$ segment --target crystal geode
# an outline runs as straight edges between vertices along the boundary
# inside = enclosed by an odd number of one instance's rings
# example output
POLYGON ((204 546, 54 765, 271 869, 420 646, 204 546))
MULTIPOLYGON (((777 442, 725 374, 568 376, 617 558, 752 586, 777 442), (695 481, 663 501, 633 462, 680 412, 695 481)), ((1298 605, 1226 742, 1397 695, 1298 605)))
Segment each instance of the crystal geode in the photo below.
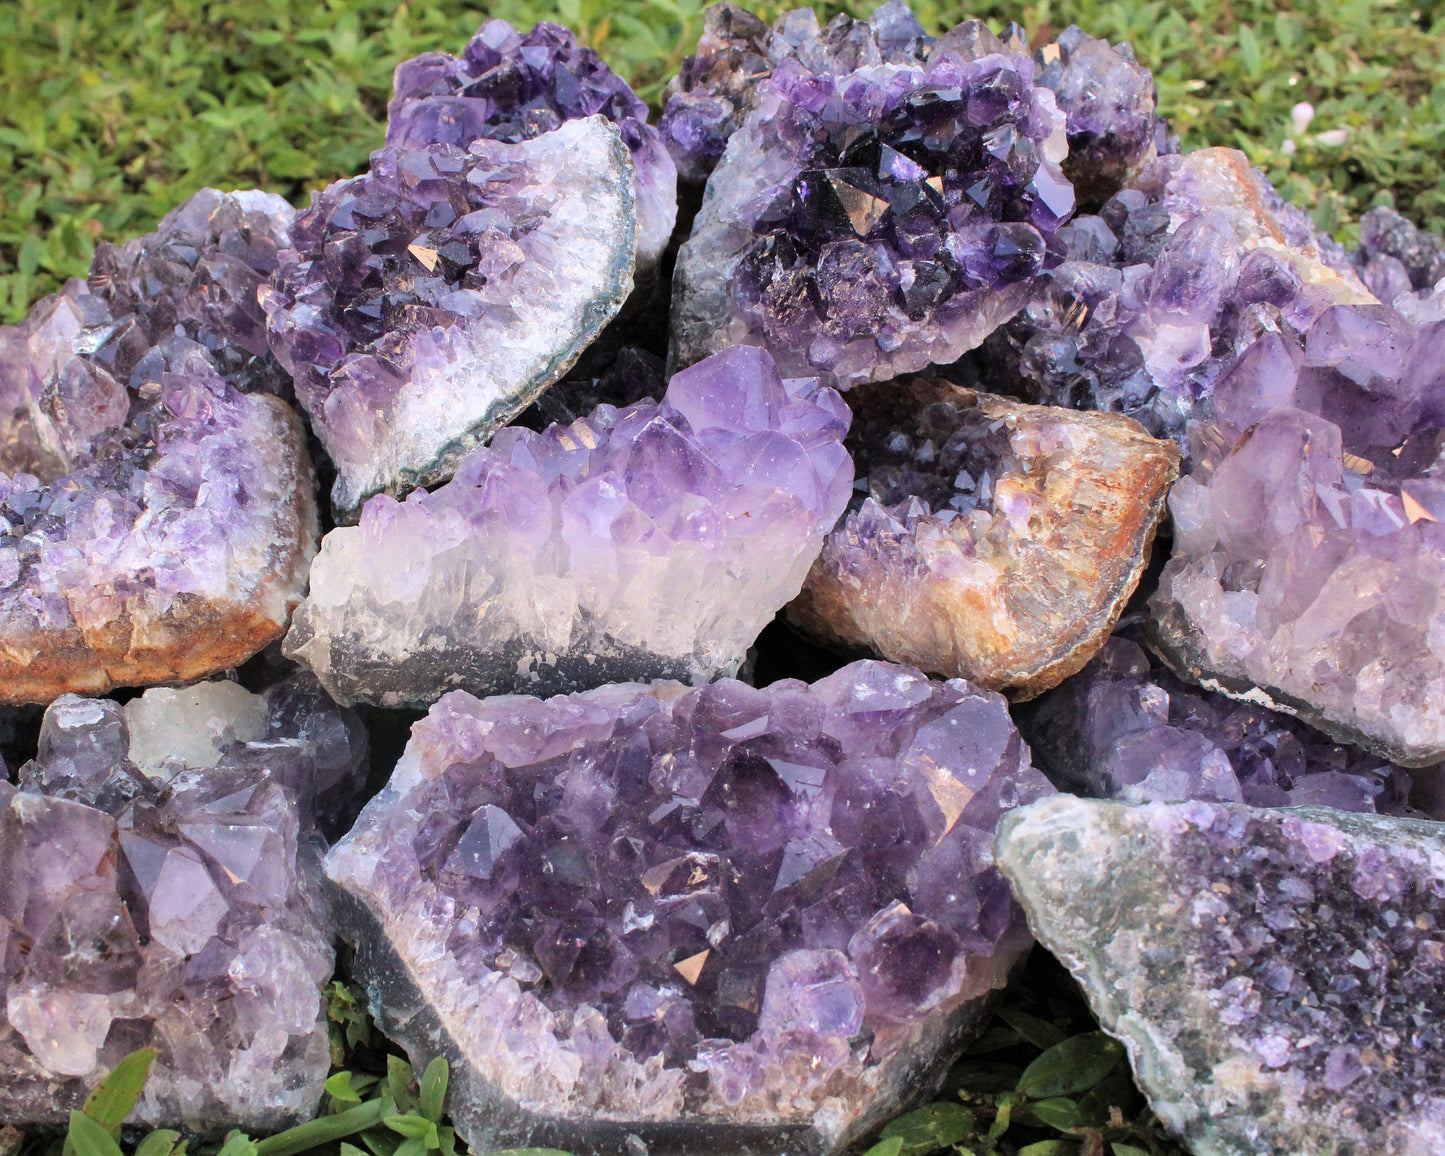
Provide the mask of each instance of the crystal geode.
POLYGON ((739 346, 675 375, 661 404, 648 400, 620 410, 601 405, 590 417, 540 433, 510 427, 465 461, 453 481, 432 493, 414 492, 405 503, 380 495, 366 504, 359 525, 329 532, 311 571, 309 597, 298 612, 285 645, 287 655, 308 665, 338 700, 426 707, 447 689, 547 694, 667 676, 695 683, 734 673, 771 615, 797 592, 823 538, 846 506, 853 470, 842 441, 850 415, 836 393, 809 379, 782 381, 765 351, 739 346))
POLYGON ((74 281, 62 293, 38 303, 21 326, 0 329, 0 702, 47 702, 68 691, 99 693, 116 686, 188 681, 237 665, 280 636, 302 593, 317 534, 313 476, 303 433, 294 413, 275 397, 241 394, 220 378, 206 349, 175 333, 152 345, 139 318, 115 318, 105 302, 74 281))
POLYGON ((1025 54, 988 51, 988 44, 956 42, 930 53, 928 63, 866 64, 850 72, 815 71, 801 58, 784 59, 757 87, 757 107, 748 114, 711 177, 691 237, 679 251, 672 308, 673 362, 684 366, 731 344, 762 344, 788 376, 818 373, 842 389, 954 361, 1025 303, 1045 262, 1047 240, 1074 209, 1074 193, 1057 165, 1066 154, 1065 120, 1049 90, 1036 86, 1034 62, 1025 54))
POLYGON ((636 182, 637 262, 639 281, 651 277, 673 231, 677 213, 677 170, 656 129, 648 124, 648 108, 591 48, 580 46, 570 29, 542 22, 523 35, 502 19, 487 20, 459 58, 434 51, 401 63, 394 73, 394 94, 388 108, 387 146, 410 150, 444 142, 465 149, 481 138, 516 143, 550 132, 568 120, 600 115, 616 125, 632 157, 636 182))
POLYGON ((1197 1153, 1218 1156, 1312 1153, 1377 1153, 1383 1156, 1423 1156, 1445 1150, 1445 931, 1441 925, 1445 878, 1445 824, 1312 808, 1286 811, 1201 802, 1128 806, 1057 796, 1003 817, 995 851, 1041 943, 1071 968, 1105 1029, 1123 1039, 1139 1082, 1157 1115, 1197 1153))
POLYGON ((178 331, 207 349, 221 378, 242 391, 290 395, 291 381, 269 350, 265 317, 258 300, 258 290, 277 269, 279 252, 291 246, 290 228, 296 212, 282 197, 256 190, 225 193, 207 187, 165 216, 155 231, 116 247, 105 241, 98 245, 89 278, 91 291, 105 300, 115 318, 134 315, 148 338, 154 342, 178 331))
POLYGON ((1057 233, 1064 261, 1045 273, 1041 287, 1025 307, 989 339, 978 355, 986 380, 1011 382, 1027 399, 1044 404, 1119 412, 1138 419, 1153 435, 1182 440, 1188 420, 1207 415, 1213 385, 1233 360, 1265 332, 1303 333, 1328 305, 1374 302, 1349 266, 1324 249, 1304 215, 1284 202, 1240 152, 1219 147, 1157 158, 1094 216, 1078 216, 1057 233))
POLYGON ((1080 670, 1107 638, 1148 563, 1151 547, 1180 458, 1174 444, 1150 438, 1129 418, 1026 405, 934 379, 861 387, 850 394, 856 417, 846 444, 853 454, 862 502, 832 531, 788 615, 795 626, 826 644, 871 650, 885 658, 1027 699, 1080 670))
POLYGON ((1407 771, 1355 747, 1338 744, 1290 716, 1183 683, 1132 639, 1115 635, 1082 672, 1039 701, 1027 720, 1020 721, 1037 763, 1061 789, 1128 802, 1174 802, 1192 799, 1245 803, 1258 807, 1316 805, 1351 811, 1409 814, 1411 776, 1407 771))
POLYGON ((392 780, 328 857, 325 870, 346 898, 342 922, 379 1020, 418 1065, 441 1053, 452 1062, 454 1120, 474 1151, 522 1142, 610 1152, 686 1153, 723 1148, 754 1153, 835 1153, 931 1087, 1027 945, 1007 888, 990 864, 992 834, 1002 811, 1050 793, 997 696, 885 663, 858 662, 812 685, 790 679, 760 690, 728 679, 695 690, 674 684, 617 685, 551 700, 447 694, 416 727, 392 780))
POLYGON ((447 479, 466 455, 561 376, 621 306, 632 287, 636 231, 631 157, 615 124, 592 115, 517 144, 481 139, 465 150, 450 144, 380 150, 367 173, 327 187, 297 219, 273 285, 262 288, 272 347, 295 381, 296 395, 338 470, 331 501, 339 519, 353 519, 364 498, 381 491, 398 494, 447 479))
POLYGON ((206 683, 182 691, 151 690, 125 704, 65 695, 46 710, 36 759, 20 769, 20 790, 0 781, 0 1008, 0 1117, 17 1124, 59 1125, 116 1062, 135 1048, 152 1045, 159 1051, 132 1122, 218 1136, 232 1127, 268 1132, 311 1118, 318 1105, 330 1062, 323 990, 334 969, 331 916, 321 890, 316 811, 345 822, 365 773, 366 735, 356 718, 327 701, 307 675, 254 696, 232 682, 206 683))
POLYGON ((1151 638, 1179 674, 1224 693, 1297 715, 1340 740, 1359 744, 1408 767, 1445 760, 1445 374, 1440 350, 1445 321, 1418 330, 1386 306, 1329 308, 1312 325, 1302 347, 1285 335, 1267 334, 1235 363, 1215 386, 1215 420, 1192 429, 1196 466, 1170 495, 1174 549, 1151 602, 1151 638))

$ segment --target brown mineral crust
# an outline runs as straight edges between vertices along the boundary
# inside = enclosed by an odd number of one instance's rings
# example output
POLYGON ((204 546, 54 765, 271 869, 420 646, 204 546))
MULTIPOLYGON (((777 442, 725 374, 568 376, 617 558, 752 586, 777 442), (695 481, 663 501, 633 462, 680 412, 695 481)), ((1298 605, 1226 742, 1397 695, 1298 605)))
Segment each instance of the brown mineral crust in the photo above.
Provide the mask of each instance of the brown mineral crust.
POLYGON ((1150 437, 1137 422, 1119 415, 1034 406, 935 379, 876 386, 850 397, 858 411, 871 404, 886 405, 888 425, 902 429, 931 402, 947 401, 960 408, 977 407, 987 420, 1004 422, 1016 460, 996 478, 993 507, 947 521, 931 509, 909 524, 903 506, 892 507, 889 529, 859 536, 859 513, 851 513, 834 529, 787 615, 799 630, 836 649, 869 651, 944 677, 961 677, 1019 700, 1033 698, 1081 669, 1106 641, 1145 569, 1181 458, 1173 443, 1150 437))
POLYGON ((0 638, 0 704, 47 704, 66 692, 97 696, 122 686, 139 687, 194 682, 240 664, 283 635, 293 610, 302 600, 319 533, 314 477, 303 430, 294 412, 276 397, 256 396, 271 411, 275 444, 282 448, 293 484, 292 495, 277 519, 275 540, 263 565, 257 566, 247 603, 212 601, 181 593, 164 613, 156 615, 141 598, 132 598, 123 613, 99 630, 85 632, 73 623, 63 630, 0 638))

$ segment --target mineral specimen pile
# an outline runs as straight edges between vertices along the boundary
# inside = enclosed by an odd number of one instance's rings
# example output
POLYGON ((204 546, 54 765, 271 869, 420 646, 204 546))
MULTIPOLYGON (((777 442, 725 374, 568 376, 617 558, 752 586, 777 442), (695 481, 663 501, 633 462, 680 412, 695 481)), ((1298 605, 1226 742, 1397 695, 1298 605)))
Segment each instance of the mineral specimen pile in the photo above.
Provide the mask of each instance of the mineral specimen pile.
POLYGON ((311 465, 298 420, 276 397, 242 394, 222 380, 207 349, 175 332, 152 344, 144 317, 116 317, 104 300, 73 281, 62 293, 38 303, 22 325, 0 329, 0 702, 47 702, 68 691, 103 692, 111 687, 191 680, 234 666, 280 636, 302 591, 317 532, 311 465))
POLYGON ((1010 383, 1026 399, 1051 405, 1120 412, 1138 419, 1152 434, 1184 441, 1187 421, 1207 415, 1214 385, 1233 360, 1264 334, 1302 334, 1329 305, 1375 302, 1343 257, 1322 247, 1304 214, 1283 202, 1241 152, 1216 148, 1158 158, 1093 216, 1077 216, 1056 235, 1065 260, 1047 272, 1039 290, 1018 315, 992 336, 978 356, 987 380, 1010 383))
POLYGON ((1445 824, 1311 808, 1291 812, 1203 802, 1132 806, 1057 796, 1003 817, 996 853, 1040 941, 1071 968, 1105 1028, 1125 1041, 1136 1074, 1155 1111, 1197 1153, 1213 1156, 1293 1156, 1300 1153, 1371 1153, 1383 1156, 1423 1156, 1445 1150, 1445 939, 1440 924, 1445 885, 1445 824))
POLYGON ((1174 802, 1192 799, 1245 803, 1259 807, 1318 805, 1349 811, 1408 814, 1411 788, 1410 773, 1356 747, 1336 743, 1292 717, 1183 683, 1133 640, 1116 634, 1080 674, 1041 700, 1029 719, 1020 722, 1038 765, 1062 789, 1129 802, 1174 802))
POLYGON ((757 87, 757 107, 747 115, 713 173, 692 234, 679 253, 673 299, 673 360, 684 366, 728 345, 743 343, 767 347, 787 376, 817 373, 842 388, 954 361, 1023 305, 1045 263, 1047 241, 1074 210, 1074 192, 1058 166, 1067 153, 1065 121, 1052 92, 1035 84, 1035 64, 1027 55, 961 39, 937 44, 926 62, 856 63, 851 71, 834 71, 836 55, 811 63, 808 54, 782 60, 757 87))
POLYGON ((1107 638, 1144 569, 1180 458, 1172 443, 1150 438, 1129 418, 1026 405, 931 379, 862 387, 849 394, 857 416, 847 441, 854 458, 862 500, 830 534, 788 616, 803 632, 828 644, 872 650, 886 658, 1030 698, 1083 667, 1107 638))
POLYGON ((638 280, 650 278, 671 236, 677 215, 676 167, 656 128, 647 124, 648 108, 622 79, 615 75, 591 48, 580 46, 570 29, 542 22, 523 35, 502 19, 487 20, 459 57, 437 52, 423 54, 396 67, 393 97, 388 107, 387 145, 404 151, 444 143, 466 149, 480 139, 515 143, 537 137, 571 120, 600 115, 616 125, 632 157, 636 191, 638 280))
POLYGON ((57 1125, 121 1057, 140 1046, 159 1050, 133 1121, 217 1135, 236 1125, 253 1132, 280 1129, 313 1115, 330 1065, 322 989, 334 966, 329 909, 321 894, 318 834, 307 816, 320 804, 351 803, 365 770, 358 723, 301 682, 282 683, 261 697, 224 681, 177 691, 152 690, 126 704, 64 695, 45 712, 37 759, 20 769, 20 790, 0 782, 0 959, 0 1116, 13 1123, 57 1125))
POLYGON ((379 491, 398 493, 450 477, 462 458, 560 377, 618 309, 632 288, 636 226, 630 155, 616 126, 600 115, 567 121, 551 132, 514 144, 483 139, 464 150, 452 144, 380 150, 366 174, 328 187, 295 220, 292 249, 284 252, 273 284, 261 290, 273 349, 295 380, 296 395, 339 471, 331 499, 338 519, 353 519, 363 499, 379 491))
POLYGON ((607 405, 568 426, 555 425, 540 434, 513 426, 471 456, 450 483, 429 494, 417 491, 403 503, 382 495, 366 503, 359 526, 331 531, 312 569, 310 592, 285 643, 286 654, 309 666, 338 701, 427 706, 446 691, 557 693, 612 682, 667 677, 697 682, 734 673, 763 626, 798 590, 823 538, 846 507, 853 469, 842 441, 850 415, 836 393, 809 379, 782 381, 765 351, 739 346, 675 375, 661 404, 645 401, 619 411, 607 405))
POLYGON ((800 1154, 837 1152, 930 1085, 1027 944, 1007 888, 990 863, 991 834, 1004 810, 1050 794, 997 696, 867 660, 811 685, 789 679, 759 690, 728 679, 694 690, 676 684, 620 685, 548 700, 447 694, 418 725, 390 783, 327 858, 327 874, 351 900, 342 930, 358 946, 357 971, 375 995, 384 1025, 420 1064, 440 1053, 452 1060, 454 1120, 476 1151, 523 1142, 597 1153, 727 1151, 800 1154))
POLYGON ((1441 457, 1442 394, 1441 323, 1418 330, 1386 306, 1326 309, 1300 345, 1283 335, 1267 335, 1234 364, 1215 387, 1215 420, 1194 430, 1197 466, 1171 493, 1175 548, 1151 603, 1151 636, 1177 671, 1211 688, 1298 715, 1329 734, 1411 767, 1445 759, 1445 649, 1439 626, 1445 618, 1445 465, 1441 457))
POLYGON ((256 190, 227 193, 205 188, 163 218, 156 231, 116 247, 104 241, 98 246, 89 277, 91 291, 105 300, 115 318, 133 316, 152 343, 178 331, 207 349, 221 378, 244 392, 263 391, 289 397, 292 383, 269 350, 265 317, 258 300, 258 290, 278 268, 278 252, 291 246, 290 229, 296 211, 281 197, 256 190))

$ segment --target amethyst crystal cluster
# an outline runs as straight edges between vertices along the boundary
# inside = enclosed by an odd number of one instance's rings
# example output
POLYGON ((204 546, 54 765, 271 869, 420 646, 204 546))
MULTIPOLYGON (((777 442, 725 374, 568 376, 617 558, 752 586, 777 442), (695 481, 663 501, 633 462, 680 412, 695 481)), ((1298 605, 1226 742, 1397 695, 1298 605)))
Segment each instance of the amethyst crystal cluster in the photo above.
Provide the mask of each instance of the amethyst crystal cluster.
POLYGON ((464 461, 454 480, 432 493, 417 490, 403 503, 382 495, 366 503, 359 526, 330 532, 311 571, 311 588, 286 641, 286 654, 307 664, 339 700, 427 706, 448 689, 549 694, 617 681, 670 677, 696 682, 734 673, 769 617, 797 592, 819 545, 845 506, 852 481, 852 464, 842 444, 849 414, 836 393, 811 379, 782 381, 765 351, 739 346, 675 375, 661 404, 646 400, 621 410, 606 405, 567 426, 554 425, 541 434, 510 427, 464 461))
POLYGON ((273 349, 295 380, 296 395, 339 470, 331 501, 339 515, 353 515, 365 497, 382 490, 397 492, 449 478, 461 458, 557 380, 620 307, 632 288, 635 236, 631 163, 618 129, 603 117, 592 115, 517 144, 481 139, 466 149, 447 143, 411 148, 391 146, 374 155, 369 173, 328 187, 298 219, 274 283, 263 288, 273 349))
POLYGON ((418 725, 390 783, 327 858, 327 873, 354 902, 344 926, 386 1025, 417 1059, 448 1054, 460 1094, 453 1104, 463 1136, 478 1150, 512 1142, 616 1146, 631 1132, 661 1152, 698 1150, 722 1134, 750 1152, 831 1152, 865 1132, 933 1076, 941 1047, 976 1018, 987 991, 1000 985, 1024 946, 1012 901, 989 856, 993 829, 1004 810, 1049 794, 998 697, 887 664, 860 661, 810 686, 792 679, 759 690, 728 679, 703 687, 618 685, 548 700, 447 694, 418 725))
POLYGON ((1154 1110, 1194 1151, 1242 1156, 1260 1153, 1365 1152, 1404 1156, 1445 1151, 1445 1052, 1439 1032, 1445 1016, 1445 836, 1442 824, 1313 808, 1285 812, 1206 802, 1129 806, 1056 796, 1003 817, 996 853, 1041 942, 1070 967, 1108 1030, 1123 1039, 1154 1110))
POLYGON ((59 1124, 116 1061, 136 1048, 153 1044, 160 1050, 134 1119, 213 1135, 236 1123, 252 1131, 278 1129, 314 1114, 330 1063, 322 987, 333 971, 331 916, 319 890, 317 810, 344 822, 365 768, 365 732, 303 675, 255 696, 233 683, 207 683, 181 691, 152 690, 126 704, 63 695, 45 712, 37 758, 20 769, 19 789, 0 781, 0 999, 0 1115, 12 1123, 59 1124))
MULTIPOLYGON (((234 666, 280 635, 304 586, 317 531, 311 467, 298 421, 277 398, 242 394, 222 379, 208 350, 180 333, 151 334, 143 317, 118 313, 74 281, 62 293, 39 303, 20 326, 0 329, 0 701, 47 702, 66 691, 103 692, 113 687, 192 679, 234 666)), ((191 313, 176 324, 201 336, 225 332, 224 307, 213 318, 191 313)), ((167 289, 145 283, 164 302, 174 302, 167 289)))
POLYGON ((1337 743, 1290 716, 1183 683, 1132 639, 1116 634, 1080 675, 1042 700, 1023 726, 1039 766, 1061 787, 1090 795, 1133 802, 1202 799, 1264 807, 1318 805, 1342 810, 1407 814, 1411 783, 1409 772, 1357 748, 1337 743))
POLYGON ((1217 689, 1293 712, 1343 741, 1356 742, 1406 765, 1425 765, 1445 758, 1445 651, 1440 636, 1445 568, 1445 481, 1443 476, 1441 323, 1417 329, 1386 306, 1326 309, 1300 344, 1285 335, 1268 335, 1248 350, 1216 385, 1214 421, 1194 428, 1196 468, 1171 493, 1175 546, 1152 601, 1152 636, 1176 669, 1217 689))
POLYGON ((831 532, 799 598, 788 609, 790 621, 824 642, 872 649, 884 657, 1029 698, 1082 668, 1107 637, 1142 574, 1179 460, 1172 443, 1152 439, 1128 418, 1030 406, 936 380, 859 387, 849 395, 859 414, 848 440, 858 472, 861 502, 831 532))
POLYGON ((810 68, 806 56, 784 59, 758 87, 757 107, 745 118, 712 176, 694 230, 679 254, 673 301, 673 359, 683 366, 732 343, 763 344, 787 374, 821 373, 843 388, 955 360, 1021 307, 1045 263, 1048 239, 1074 210, 1074 192, 1057 166, 1067 153, 1065 122, 1051 91, 1037 86, 1033 60, 986 44, 941 42, 925 63, 871 64, 832 71, 832 57, 810 68))
POLYGON ((648 124, 647 107, 592 49, 580 46, 571 30, 544 22, 523 35, 502 19, 487 20, 459 58, 443 53, 426 53, 397 66, 388 117, 387 146, 406 150, 447 143, 465 150, 478 140, 518 142, 544 135, 570 120, 600 115, 617 126, 632 158, 636 191, 638 277, 650 278, 671 236, 676 218, 676 168, 656 129, 648 124))

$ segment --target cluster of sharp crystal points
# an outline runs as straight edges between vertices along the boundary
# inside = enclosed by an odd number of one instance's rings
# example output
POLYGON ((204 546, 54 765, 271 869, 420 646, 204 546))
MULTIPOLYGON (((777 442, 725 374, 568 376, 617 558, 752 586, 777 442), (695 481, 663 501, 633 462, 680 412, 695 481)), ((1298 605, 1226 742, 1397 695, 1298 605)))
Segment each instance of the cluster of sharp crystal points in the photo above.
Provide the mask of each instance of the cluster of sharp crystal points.
POLYGON ((1145 1080, 1165 1120, 1191 1138, 1229 1117, 1240 1087, 1262 1104, 1238 1149, 1308 1150, 1318 1137, 1400 1118, 1392 1153, 1441 1143, 1439 837, 1400 816, 1432 778, 1445 754, 1445 246, 1387 210, 1373 210, 1347 254, 1229 149, 1178 153, 1134 54, 1072 28, 1032 54, 1023 32, 967 21, 935 39, 895 0, 864 21, 790 12, 770 27, 734 5, 715 5, 654 129, 640 99, 565 28, 487 22, 458 57, 433 52, 398 66, 386 139, 364 173, 320 191, 299 215, 272 195, 206 190, 0 335, 0 699, 48 704, 37 758, 0 791, 0 1107, 7 1118, 53 1122, 134 1046, 162 1052, 138 1118, 208 1132, 275 1127, 313 1111, 328 1064, 319 989, 333 965, 319 856, 359 806, 365 729, 333 700, 430 709, 387 786, 324 861, 382 1022, 420 1063, 444 1053, 456 1064, 452 1110, 473 1148, 556 1143, 607 1152, 702 1150, 723 1135, 754 1152, 837 1152, 933 1083, 1028 941, 992 848, 1004 812, 1023 807, 998 846, 1038 933, 1088 981, 1109 895, 1073 887, 1108 861, 1131 879, 1128 946, 1177 983, 1090 991, 1108 1026, 1184 1023, 1184 1060, 1221 1101, 1145 1080), (784 607, 791 624, 832 648, 877 654, 819 679, 750 687, 732 676, 787 663, 759 632, 784 607), (273 651, 245 668, 264 698, 225 681, 118 702, 59 696, 208 677, 276 640, 309 582, 284 647, 322 686, 273 651), (1139 634, 1108 640, 1140 581, 1180 463, 1169 557, 1139 634), (1064 683, 1022 715, 1058 785, 1143 806, 1054 800, 995 689, 1026 699, 1064 683), (293 401, 308 418, 335 522, 318 555, 313 465, 293 401), (677 174, 701 205, 690 236, 674 238, 677 174), (1380 815, 1304 820, 1266 809, 1303 803, 1380 815), (681 242, 672 296, 653 279, 672 240, 681 242))

